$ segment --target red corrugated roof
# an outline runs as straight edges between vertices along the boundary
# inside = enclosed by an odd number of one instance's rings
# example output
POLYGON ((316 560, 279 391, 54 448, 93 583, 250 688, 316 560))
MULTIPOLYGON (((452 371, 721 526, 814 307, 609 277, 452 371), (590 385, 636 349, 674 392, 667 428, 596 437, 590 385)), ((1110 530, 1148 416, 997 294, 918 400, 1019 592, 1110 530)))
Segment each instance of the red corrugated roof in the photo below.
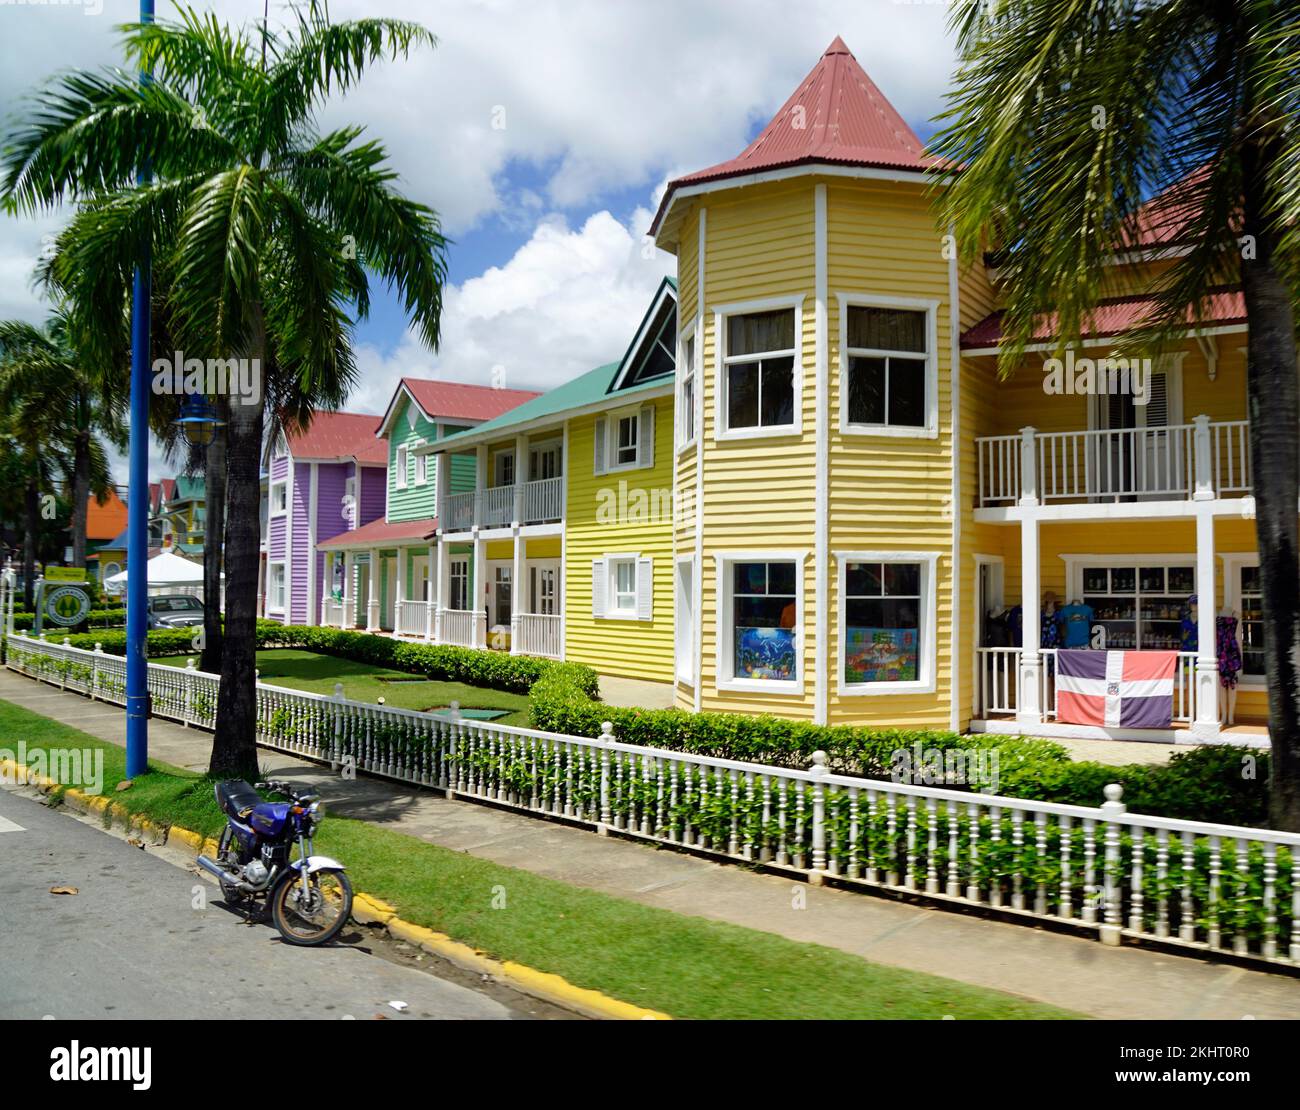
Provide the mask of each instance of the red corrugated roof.
MULTIPOLYGON (((1156 306, 1156 297, 1150 293, 1106 300, 1100 304, 1084 326, 1083 338, 1099 338, 1121 334, 1147 322, 1156 306)), ((1221 289, 1215 291, 1207 298, 1203 317, 1196 326, 1219 326, 1246 322, 1246 313, 1243 295, 1239 289, 1221 289)), ((1002 339, 1001 321, 1003 313, 999 311, 987 317, 963 334, 960 345, 965 349, 980 349, 1000 346, 1002 339)), ((1041 315, 1035 325, 1032 341, 1045 341, 1056 337, 1057 317, 1055 313, 1041 315)), ((1188 317, 1189 327, 1193 322, 1189 309, 1188 317)))
POLYGON ((385 546, 395 542, 426 539, 437 530, 437 517, 416 520, 396 522, 389 522, 381 518, 371 522, 355 530, 345 532, 317 544, 317 549, 344 548, 363 546, 385 546))
POLYGON ((388 464, 388 451, 386 441, 376 438, 381 418, 375 415, 340 412, 316 412, 309 427, 286 437, 290 453, 299 458, 318 459, 356 458, 363 463, 388 464))
POLYGON ((533 391, 505 389, 432 379, 403 378, 402 382, 427 414, 440 418, 484 421, 498 416, 540 395, 533 391))
POLYGON ((657 228, 677 187, 803 164, 830 163, 877 168, 924 171, 944 164, 926 153, 920 139, 861 67, 841 38, 837 36, 805 79, 759 135, 738 157, 670 181, 651 230, 657 228))
POLYGON ((1176 243, 1185 238, 1188 226, 1204 199, 1202 194, 1208 174, 1208 168, 1202 166, 1143 204, 1137 211, 1132 241, 1135 246, 1158 246, 1176 243))

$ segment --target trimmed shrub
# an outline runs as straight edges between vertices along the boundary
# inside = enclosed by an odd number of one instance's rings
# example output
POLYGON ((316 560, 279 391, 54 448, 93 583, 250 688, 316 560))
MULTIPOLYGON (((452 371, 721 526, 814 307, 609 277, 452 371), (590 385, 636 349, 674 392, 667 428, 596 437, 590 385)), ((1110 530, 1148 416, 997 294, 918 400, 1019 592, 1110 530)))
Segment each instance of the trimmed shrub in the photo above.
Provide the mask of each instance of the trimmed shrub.
MULTIPOLYGON (((122 608, 113 609, 91 610, 83 624, 92 628, 125 626, 126 610, 122 608)), ((26 631, 32 629, 35 619, 35 614, 16 611, 14 621, 14 631, 26 631)), ((59 631, 57 626, 47 624, 45 631, 52 635, 59 631)))
POLYGON ((890 779, 897 752, 915 750, 997 752, 998 793, 1013 797, 1093 807, 1102 803, 1105 784, 1120 783, 1127 808, 1145 814, 1246 826, 1262 826, 1268 821, 1268 753, 1225 745, 1199 746, 1174 755, 1166 765, 1133 764, 1118 766, 1072 760, 1064 747, 1049 740, 931 730, 886 729, 863 726, 821 726, 764 715, 617 708, 593 701, 572 681, 565 665, 553 668, 530 691, 530 722, 538 729, 598 737, 603 720, 612 722, 614 736, 621 742, 789 768, 807 769, 814 751, 826 751, 832 772, 878 779, 890 779))

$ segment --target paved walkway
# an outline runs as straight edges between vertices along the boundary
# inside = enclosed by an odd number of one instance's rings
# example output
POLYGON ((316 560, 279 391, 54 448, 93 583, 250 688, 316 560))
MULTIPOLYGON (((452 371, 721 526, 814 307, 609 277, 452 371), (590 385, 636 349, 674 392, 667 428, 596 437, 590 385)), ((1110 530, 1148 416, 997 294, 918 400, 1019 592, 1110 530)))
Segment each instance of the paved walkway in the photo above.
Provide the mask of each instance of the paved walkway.
MULTIPOLYGON (((274 752, 262 752, 264 773, 315 785, 333 812, 371 821, 471 855, 665 909, 725 921, 851 952, 879 963, 926 972, 1039 1000, 1102 1018, 1172 1019, 1300 1018, 1300 979, 1130 946, 1109 948, 1094 940, 891 901, 884 898, 793 881, 463 801, 454 801, 377 779, 342 780, 324 768, 274 752)), ((123 743, 123 712, 0 669, 0 697, 112 742, 123 743)), ((157 720, 151 722, 151 755, 196 770, 206 769, 210 735, 157 720)), ((0 746, 13 746, 21 737, 0 736, 0 746)))
POLYGON ((599 691, 602 701, 617 707, 636 707, 653 709, 674 707, 675 701, 675 689, 673 684, 614 676, 602 675, 599 679, 599 691))

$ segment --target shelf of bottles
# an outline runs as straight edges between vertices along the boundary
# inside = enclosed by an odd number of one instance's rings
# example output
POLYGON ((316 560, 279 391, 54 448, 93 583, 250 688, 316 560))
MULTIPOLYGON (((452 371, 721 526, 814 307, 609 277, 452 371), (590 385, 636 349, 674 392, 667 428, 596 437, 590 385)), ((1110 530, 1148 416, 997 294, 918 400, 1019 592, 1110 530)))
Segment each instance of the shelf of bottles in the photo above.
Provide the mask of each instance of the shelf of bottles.
POLYGON ((1105 627, 1105 647, 1145 650, 1179 650, 1182 646, 1182 619, 1189 597, 1195 590, 1195 568, 1190 566, 1150 567, 1090 567, 1083 570, 1083 600, 1093 611, 1093 628, 1105 627))

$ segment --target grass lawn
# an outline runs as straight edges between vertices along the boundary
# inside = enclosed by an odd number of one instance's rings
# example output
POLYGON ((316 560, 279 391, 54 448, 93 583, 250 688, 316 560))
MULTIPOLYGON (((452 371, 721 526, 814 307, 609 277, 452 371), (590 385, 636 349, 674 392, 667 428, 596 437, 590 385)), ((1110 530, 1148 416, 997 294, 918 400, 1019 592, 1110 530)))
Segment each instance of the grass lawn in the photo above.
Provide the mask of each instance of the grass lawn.
MULTIPOLYGON (((506 709, 509 715, 495 719, 496 723, 524 726, 528 724, 528 696, 458 683, 427 680, 411 674, 298 649, 268 649, 256 652, 261 681, 290 688, 328 695, 333 695, 335 683, 342 682, 347 699, 375 703, 382 697, 387 705, 422 711, 447 707, 453 701, 458 701, 462 709, 506 709)), ((188 656, 175 656, 153 661, 184 668, 188 656)))
MULTIPOLYGON (((498 865, 358 820, 328 817, 317 840, 317 849, 346 862, 355 888, 394 904, 404 919, 440 931, 492 955, 565 976, 570 982, 683 1018, 881 1018, 1033 1019, 1079 1017, 1046 1005, 924 974, 880 966, 835 949, 793 942, 771 934, 650 907, 498 865), (492 908, 502 893, 505 907, 492 908)), ((104 749, 106 793, 138 814, 214 836, 223 824, 207 778, 158 762, 123 794, 113 792, 124 773, 124 750, 0 699, 0 747, 14 749, 21 738, 31 748, 61 746, 104 749)))

